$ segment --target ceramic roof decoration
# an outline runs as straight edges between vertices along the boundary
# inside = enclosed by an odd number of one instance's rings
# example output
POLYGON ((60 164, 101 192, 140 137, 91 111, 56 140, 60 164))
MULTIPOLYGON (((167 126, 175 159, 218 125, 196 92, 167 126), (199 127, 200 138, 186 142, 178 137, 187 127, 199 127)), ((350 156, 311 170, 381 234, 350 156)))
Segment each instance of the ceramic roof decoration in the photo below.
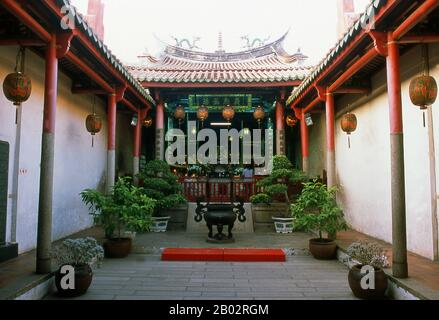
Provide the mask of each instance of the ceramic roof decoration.
POLYGON ((195 51, 168 44, 159 59, 148 55, 143 57, 141 64, 128 66, 130 72, 139 82, 168 83, 211 83, 215 84, 228 83, 265 83, 287 81, 302 81, 311 70, 311 67, 305 66, 304 62, 308 58, 299 51, 292 55, 288 54, 282 46, 287 33, 279 39, 271 43, 240 52, 226 52, 222 50, 210 53, 195 51))

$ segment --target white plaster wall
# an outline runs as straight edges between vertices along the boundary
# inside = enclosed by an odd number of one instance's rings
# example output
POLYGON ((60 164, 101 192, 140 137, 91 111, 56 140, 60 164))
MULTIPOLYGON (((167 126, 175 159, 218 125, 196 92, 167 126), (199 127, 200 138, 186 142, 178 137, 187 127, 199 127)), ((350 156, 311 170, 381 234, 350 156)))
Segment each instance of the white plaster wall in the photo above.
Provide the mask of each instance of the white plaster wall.
MULTIPOLYGON (((101 133, 95 139, 95 147, 91 149, 91 139, 85 128, 85 117, 92 111, 91 96, 82 96, 70 94, 71 80, 59 72, 55 150, 54 187, 53 218, 53 239, 55 240, 91 226, 91 221, 86 208, 80 201, 79 192, 86 188, 95 188, 101 186, 106 166, 106 118, 103 102, 97 99, 96 112, 104 118, 104 127, 101 133)), ((40 171, 44 81, 44 60, 31 52, 27 51, 26 72, 32 79, 33 90, 30 98, 23 106, 22 127, 19 168, 20 167, 17 218, 17 240, 20 252, 24 252, 33 249, 36 245, 40 171)), ((12 172, 14 160, 15 124, 15 110, 1 92, 0 97, 0 139, 11 143, 10 162, 9 193, 12 193, 12 172)), ((13 70, 17 48, 13 47, 1 47, 0 80, 13 70)), ((10 241, 11 229, 11 198, 8 203, 8 238, 10 241)))
POLYGON ((326 117, 324 112, 322 113, 313 113, 312 116, 314 124, 312 126, 308 127, 309 131, 309 149, 310 153, 309 160, 309 174, 311 178, 318 177, 323 178, 323 171, 326 167, 326 160, 325 125, 326 117))
MULTIPOLYGON (((5 97, 3 93, 0 96, 0 140, 5 141, 9 143, 9 167, 8 190, 9 196, 7 206, 7 228, 6 237, 7 241, 11 241, 11 220, 12 194, 13 168, 16 131, 15 121, 16 109, 5 97)), ((0 61, 0 80, 2 84, 7 74, 13 72, 13 67, 15 64, 15 56, 13 56, 13 47, 3 47, 0 61)))
MULTIPOLYGON (((388 101, 385 88, 386 80, 385 69, 372 77, 373 91, 371 98, 353 111, 358 119, 358 128, 351 138, 351 149, 347 149, 347 138, 340 128, 340 118, 336 124, 336 161, 338 183, 340 187, 339 200, 344 209, 348 222, 354 229, 388 242, 392 241, 392 227, 390 195, 390 143, 388 101)), ((411 104, 409 97, 409 83, 411 78, 421 71, 420 61, 421 53, 418 47, 403 56, 401 60, 405 161, 406 189, 407 228, 408 250, 429 258, 433 257, 432 227, 430 198, 430 177, 428 152, 428 132, 422 123, 422 113, 411 104)), ((439 79, 437 61, 432 71, 432 75, 439 79)), ((337 106, 338 111, 345 103, 338 102, 337 106)), ((437 122, 439 114, 435 109, 434 114, 437 122)), ((436 128, 435 137, 438 142, 439 133, 436 128)))

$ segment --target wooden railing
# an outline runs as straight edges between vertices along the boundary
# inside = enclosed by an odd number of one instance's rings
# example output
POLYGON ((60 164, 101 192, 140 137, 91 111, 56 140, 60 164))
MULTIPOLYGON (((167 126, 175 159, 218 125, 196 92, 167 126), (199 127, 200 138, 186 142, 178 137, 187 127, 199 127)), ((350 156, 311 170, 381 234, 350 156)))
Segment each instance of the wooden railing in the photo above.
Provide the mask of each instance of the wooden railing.
POLYGON ((183 187, 183 194, 189 202, 195 202, 200 198, 207 202, 228 202, 237 201, 241 199, 245 202, 249 202, 251 197, 261 191, 257 186, 258 178, 252 179, 218 179, 196 178, 182 178, 180 181, 183 187))

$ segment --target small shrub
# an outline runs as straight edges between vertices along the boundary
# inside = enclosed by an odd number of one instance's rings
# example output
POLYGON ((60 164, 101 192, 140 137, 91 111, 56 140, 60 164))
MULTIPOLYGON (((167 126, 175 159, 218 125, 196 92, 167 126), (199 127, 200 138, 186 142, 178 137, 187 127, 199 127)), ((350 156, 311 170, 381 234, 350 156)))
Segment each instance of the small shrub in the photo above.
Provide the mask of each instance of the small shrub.
POLYGON ((383 247, 376 243, 367 241, 358 241, 351 244, 347 250, 347 254, 354 260, 358 261, 363 266, 369 265, 375 268, 385 268, 389 266, 388 259, 384 250, 383 247))

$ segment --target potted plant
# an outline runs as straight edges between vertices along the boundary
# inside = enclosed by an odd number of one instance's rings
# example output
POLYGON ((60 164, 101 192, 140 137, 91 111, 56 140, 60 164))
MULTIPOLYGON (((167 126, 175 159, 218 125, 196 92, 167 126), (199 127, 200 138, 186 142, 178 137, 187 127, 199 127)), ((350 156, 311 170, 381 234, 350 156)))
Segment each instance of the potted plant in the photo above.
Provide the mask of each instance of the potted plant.
POLYGON ((383 268, 388 267, 389 263, 384 249, 376 243, 365 241, 359 241, 350 245, 347 251, 347 253, 354 262, 355 264, 349 271, 348 279, 350 288, 355 296, 362 299, 383 299, 388 286, 388 280, 383 268), (362 279, 367 276, 369 276, 367 287, 362 286, 362 279), (370 282, 371 279, 375 280, 372 286, 370 282), (370 272, 373 272, 373 277, 370 278, 370 272), (369 270, 365 270, 364 267, 370 267, 369 270))
POLYGON ((338 231, 343 230, 347 227, 341 208, 337 205, 335 197, 337 190, 335 187, 330 188, 315 179, 313 182, 305 183, 303 190, 296 203, 291 206, 291 209, 297 228, 312 232, 317 230, 319 238, 309 240, 309 248, 312 255, 317 259, 327 260, 328 259, 335 259, 337 247, 335 241, 323 237, 323 232, 329 234, 333 234, 338 231))
POLYGON ((93 217, 95 223, 103 226, 105 233, 106 241, 104 244, 105 256, 111 258, 121 258, 125 257, 130 253, 132 245, 132 237, 126 237, 122 235, 124 231, 144 232, 149 231, 151 224, 151 216, 154 210, 156 204, 155 200, 150 198, 143 193, 142 188, 135 187, 131 183, 131 178, 126 177, 124 178, 119 178, 112 190, 109 194, 104 194, 96 190, 88 189, 83 191, 81 195, 83 202, 89 206, 90 213, 93 217))
POLYGON ((178 182, 178 177, 172 173, 170 167, 166 162, 158 160, 154 160, 149 162, 148 162, 139 175, 139 177, 143 182, 142 189, 142 193, 148 197, 155 200, 156 203, 153 214, 152 219, 151 231, 156 232, 165 232, 167 229, 168 223, 171 218, 170 213, 171 209, 175 208, 182 204, 186 204, 186 199, 179 193, 182 191, 182 187, 178 182))
POLYGON ((299 170, 295 169, 289 159, 283 155, 278 155, 273 158, 273 169, 271 174, 258 182, 257 186, 263 189, 263 192, 251 197, 251 201, 253 205, 260 205, 273 206, 273 202, 283 203, 283 206, 277 206, 277 210, 271 218, 273 220, 277 233, 289 233, 293 232, 293 222, 294 220, 290 213, 289 208, 291 204, 291 199, 296 195, 291 192, 291 186, 300 183, 300 184, 308 179, 305 173, 299 170))
POLYGON ((93 276, 92 268, 95 266, 99 266, 104 257, 104 253, 103 249, 94 238, 88 237, 87 238, 75 239, 69 239, 65 240, 60 244, 55 246, 52 250, 51 254, 53 259, 57 262, 58 268, 55 274, 55 285, 58 291, 58 294, 63 297, 74 297, 82 295, 86 293, 91 284, 93 276), (61 284, 64 276, 66 276, 65 271, 61 269, 65 266, 70 266, 74 268, 74 285, 72 289, 63 288, 61 284))

